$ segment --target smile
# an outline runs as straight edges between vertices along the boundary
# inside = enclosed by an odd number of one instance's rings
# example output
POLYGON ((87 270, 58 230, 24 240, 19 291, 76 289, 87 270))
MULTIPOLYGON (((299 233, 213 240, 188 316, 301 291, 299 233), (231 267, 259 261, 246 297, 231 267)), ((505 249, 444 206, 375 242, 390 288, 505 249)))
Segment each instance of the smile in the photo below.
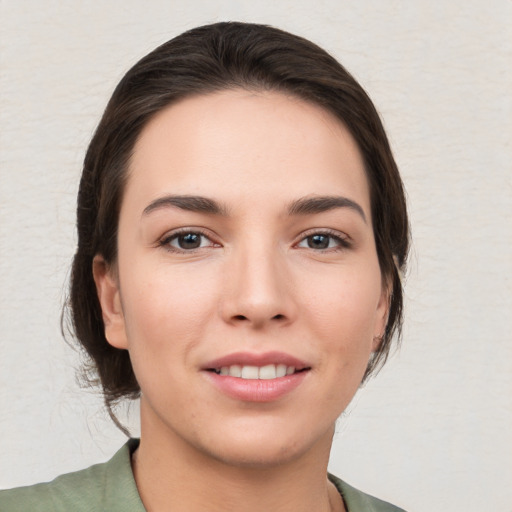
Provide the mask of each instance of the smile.
POLYGON ((268 364, 264 366, 240 365, 223 366, 212 370, 217 374, 223 376, 227 376, 250 380, 269 380, 283 377, 294 374, 297 369, 293 366, 288 366, 284 364, 268 364))
POLYGON ((214 387, 222 394, 238 401, 251 402, 273 402, 289 395, 306 380, 312 368, 310 364, 291 355, 278 351, 272 351, 263 353, 238 352, 229 354, 208 362, 202 368, 203 374, 214 387))

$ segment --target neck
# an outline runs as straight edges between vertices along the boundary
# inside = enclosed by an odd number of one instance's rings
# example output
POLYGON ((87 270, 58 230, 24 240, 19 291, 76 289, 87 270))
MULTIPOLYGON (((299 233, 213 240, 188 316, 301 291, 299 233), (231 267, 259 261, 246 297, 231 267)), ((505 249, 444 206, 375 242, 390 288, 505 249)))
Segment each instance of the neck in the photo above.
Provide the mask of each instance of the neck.
POLYGON ((235 464, 215 458, 191 446, 172 432, 165 432, 146 423, 143 418, 141 427, 141 442, 132 459, 134 475, 141 498, 148 512, 192 512, 236 510, 240 512, 254 512, 264 510, 279 512, 304 512, 313 510, 321 512, 344 511, 343 503, 337 491, 327 479, 327 466, 332 436, 332 431, 326 433, 325 439, 306 452, 290 460, 273 464, 235 464))

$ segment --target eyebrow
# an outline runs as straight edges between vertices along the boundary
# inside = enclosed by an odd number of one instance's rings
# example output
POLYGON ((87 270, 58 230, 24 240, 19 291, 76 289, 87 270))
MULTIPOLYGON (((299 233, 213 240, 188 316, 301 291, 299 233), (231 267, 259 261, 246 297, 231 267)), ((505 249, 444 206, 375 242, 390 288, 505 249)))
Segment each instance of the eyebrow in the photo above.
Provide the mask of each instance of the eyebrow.
POLYGON ((367 223, 367 219, 363 209, 358 203, 348 198, 341 196, 317 196, 313 197, 304 197, 292 202, 288 208, 289 215, 301 215, 321 213, 338 208, 348 208, 356 212, 361 216, 365 223, 367 223))
POLYGON ((166 208, 173 207, 188 211, 211 214, 225 216, 227 216, 227 209, 216 201, 202 196, 178 195, 167 195, 151 202, 143 211, 143 215, 147 215, 153 211, 166 208))
MULTIPOLYGON (((156 210, 173 207, 188 211, 217 215, 224 216, 228 216, 228 211, 225 206, 212 199, 203 196, 181 195, 168 195, 156 199, 149 204, 143 211, 143 216, 148 214, 156 210)), ((290 216, 298 215, 317 214, 339 208, 348 208, 358 213, 366 224, 367 220, 363 208, 356 202, 348 198, 341 196, 315 196, 313 197, 304 197, 296 200, 289 204, 287 209, 290 216)))

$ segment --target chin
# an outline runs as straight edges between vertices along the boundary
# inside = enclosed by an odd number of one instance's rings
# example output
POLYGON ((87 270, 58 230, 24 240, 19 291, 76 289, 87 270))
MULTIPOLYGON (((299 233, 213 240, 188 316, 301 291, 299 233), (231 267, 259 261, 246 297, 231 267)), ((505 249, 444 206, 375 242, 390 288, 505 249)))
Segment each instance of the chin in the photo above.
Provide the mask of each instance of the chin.
POLYGON ((323 435, 312 432, 310 428, 304 427, 294 432, 288 428, 281 428, 277 431, 273 429, 245 429, 242 436, 239 432, 231 433, 227 431, 223 434, 221 442, 215 443, 212 439, 203 445, 206 455, 232 467, 252 469, 262 469, 286 465, 304 457, 328 454, 330 450, 334 428, 333 423, 323 435))
POLYGON ((294 461, 301 457, 307 450, 297 450, 297 448, 290 446, 268 446, 262 447, 261 445, 253 446, 248 446, 247 442, 240 446, 237 445, 232 445, 228 448, 223 450, 217 450, 213 453, 210 451, 209 456, 226 465, 233 467, 248 469, 265 469, 285 465, 294 461))

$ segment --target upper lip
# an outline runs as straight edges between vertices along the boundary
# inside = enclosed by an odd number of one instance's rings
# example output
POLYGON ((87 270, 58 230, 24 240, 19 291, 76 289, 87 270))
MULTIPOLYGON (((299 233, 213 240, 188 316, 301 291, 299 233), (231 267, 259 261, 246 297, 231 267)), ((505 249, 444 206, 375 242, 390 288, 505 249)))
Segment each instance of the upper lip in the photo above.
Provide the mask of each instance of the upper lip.
POLYGON ((295 357, 285 353, 277 351, 273 351, 271 352, 260 353, 238 352, 229 354, 208 362, 203 367, 204 370, 226 367, 234 365, 247 366, 256 366, 260 367, 272 364, 283 364, 287 366, 292 366, 297 370, 309 368, 309 365, 305 362, 295 357))

